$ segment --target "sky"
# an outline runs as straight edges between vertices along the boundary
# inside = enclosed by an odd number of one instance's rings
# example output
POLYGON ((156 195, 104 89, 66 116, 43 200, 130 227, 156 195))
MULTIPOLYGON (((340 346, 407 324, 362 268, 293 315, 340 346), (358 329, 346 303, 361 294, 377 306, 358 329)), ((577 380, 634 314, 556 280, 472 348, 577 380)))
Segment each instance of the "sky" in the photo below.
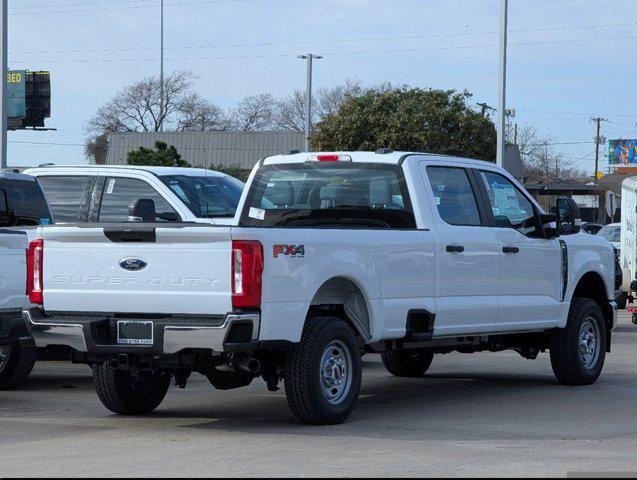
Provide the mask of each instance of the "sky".
MULTIPOLYGON (((497 105, 499 0, 165 0, 165 71, 189 69, 196 75, 195 89, 207 99, 224 108, 231 108, 246 95, 266 92, 282 98, 296 88, 305 89, 305 64, 295 56, 309 52, 325 56, 314 64, 314 88, 333 86, 347 79, 357 79, 369 87, 386 81, 398 85, 466 90, 474 93, 470 102, 497 105)), ((609 121, 602 123, 602 134, 608 138, 637 138, 637 64, 635 58, 637 39, 637 1, 629 0, 509 0, 509 41, 507 78, 507 108, 516 109, 516 123, 536 127, 541 136, 550 137, 566 158, 588 173, 594 170, 595 129, 590 117, 601 116, 609 121)), ((122 87, 159 72, 160 0, 9 0, 9 68, 52 71, 52 115, 46 125, 58 130, 9 132, 9 166, 26 166, 44 163, 75 164, 86 162, 83 147, 87 120, 122 87)), ((606 148, 602 148, 600 168, 606 168, 606 148)))

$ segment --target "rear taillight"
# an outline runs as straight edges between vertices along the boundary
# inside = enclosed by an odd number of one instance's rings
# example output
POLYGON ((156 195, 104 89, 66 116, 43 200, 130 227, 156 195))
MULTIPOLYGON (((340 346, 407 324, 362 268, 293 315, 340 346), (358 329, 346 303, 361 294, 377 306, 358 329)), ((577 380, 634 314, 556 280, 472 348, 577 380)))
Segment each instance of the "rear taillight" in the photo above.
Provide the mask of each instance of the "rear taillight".
POLYGON ((259 308, 261 304, 263 261, 263 248, 261 243, 257 241, 232 241, 232 300, 233 308, 259 308))
POLYGON ((36 239, 29 244, 27 255, 27 292, 31 303, 42 304, 43 302, 43 248, 44 244, 42 239, 36 239))

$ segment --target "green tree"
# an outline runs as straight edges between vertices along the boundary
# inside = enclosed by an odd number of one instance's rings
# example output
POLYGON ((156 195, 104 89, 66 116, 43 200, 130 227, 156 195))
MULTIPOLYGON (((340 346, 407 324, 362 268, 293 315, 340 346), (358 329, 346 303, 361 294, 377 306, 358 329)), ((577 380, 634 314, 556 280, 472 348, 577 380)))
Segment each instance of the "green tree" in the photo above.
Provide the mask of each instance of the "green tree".
POLYGON ((492 121, 469 107, 466 101, 473 95, 465 91, 412 88, 408 87, 392 88, 385 85, 379 88, 366 89, 362 94, 348 97, 335 114, 328 115, 316 125, 313 143, 317 150, 373 150, 383 147, 388 147, 394 150, 413 151, 464 156, 493 161, 496 153, 496 130, 492 121))
POLYGON ((174 146, 168 146, 165 142, 157 141, 155 144, 155 150, 145 147, 141 147, 137 150, 132 151, 128 153, 127 162, 129 165, 150 166, 186 167, 191 166, 183 159, 174 146))

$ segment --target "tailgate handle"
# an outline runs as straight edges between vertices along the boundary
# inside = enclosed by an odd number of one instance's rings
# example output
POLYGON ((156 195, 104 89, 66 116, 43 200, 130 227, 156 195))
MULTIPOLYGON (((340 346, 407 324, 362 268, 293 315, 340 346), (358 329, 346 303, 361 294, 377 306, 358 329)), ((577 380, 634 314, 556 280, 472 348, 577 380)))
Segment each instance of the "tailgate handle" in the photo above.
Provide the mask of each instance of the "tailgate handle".
POLYGON ((151 227, 147 228, 140 227, 142 228, 104 228, 104 234, 110 241, 118 243, 152 243, 156 242, 156 237, 155 228, 151 227))

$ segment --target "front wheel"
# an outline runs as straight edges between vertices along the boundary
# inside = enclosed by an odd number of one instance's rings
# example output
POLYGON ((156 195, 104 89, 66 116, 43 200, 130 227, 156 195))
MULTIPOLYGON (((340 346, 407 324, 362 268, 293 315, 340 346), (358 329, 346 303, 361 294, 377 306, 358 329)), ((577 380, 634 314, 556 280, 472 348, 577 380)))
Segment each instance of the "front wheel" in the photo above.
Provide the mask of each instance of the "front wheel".
POLYGON ((607 334, 605 320, 598 304, 589 298, 575 298, 572 302, 566 327, 553 333, 550 345, 550 352, 551 364, 555 375, 559 382, 566 385, 586 385, 594 383, 601 373, 605 359, 607 334))
POLYGON ((7 345, 0 345, 0 389, 6 389, 18 386, 29 376, 35 364, 37 357, 37 348, 33 345, 22 344, 17 341, 7 345))
POLYGON ((300 344, 287 355, 285 369, 285 390, 289 406, 296 417, 305 423, 321 425, 341 423, 347 419, 355 407, 360 389, 362 373, 362 364, 360 350, 355 334, 346 322, 337 317, 314 317, 307 320, 300 344))
POLYGON ((93 366, 93 374, 96 391, 100 400, 106 408, 117 414, 126 415, 139 415, 149 413, 156 409, 162 402, 170 386, 171 374, 161 371, 139 371, 135 372, 115 369, 108 363, 93 366))

